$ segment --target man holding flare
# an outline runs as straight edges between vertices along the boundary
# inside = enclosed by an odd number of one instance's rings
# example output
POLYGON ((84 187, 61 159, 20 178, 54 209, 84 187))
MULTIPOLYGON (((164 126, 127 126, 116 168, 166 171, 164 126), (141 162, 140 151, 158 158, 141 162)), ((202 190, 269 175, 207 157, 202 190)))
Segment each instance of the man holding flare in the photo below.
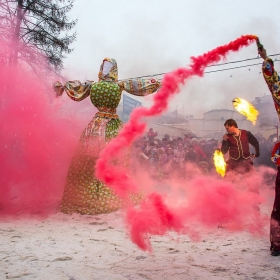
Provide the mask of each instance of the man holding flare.
POLYGON ((260 156, 259 147, 259 142, 250 131, 242 130, 238 128, 236 121, 232 119, 228 119, 224 124, 227 133, 223 135, 223 140, 221 150, 223 154, 229 153, 229 158, 227 164, 226 170, 227 172, 231 171, 235 171, 239 173, 248 172, 253 169, 253 162, 251 158, 260 156), (249 145, 250 143, 255 149, 255 154, 253 155, 250 154, 249 145))

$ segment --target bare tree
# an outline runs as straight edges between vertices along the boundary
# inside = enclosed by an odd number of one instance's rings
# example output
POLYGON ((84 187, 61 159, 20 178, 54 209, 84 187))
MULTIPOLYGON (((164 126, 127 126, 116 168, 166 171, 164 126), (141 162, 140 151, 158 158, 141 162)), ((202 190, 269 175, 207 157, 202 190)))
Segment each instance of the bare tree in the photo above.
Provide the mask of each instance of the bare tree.
POLYGON ((70 21, 66 14, 72 9, 74 0, 0 0, 0 62, 8 66, 18 67, 26 62, 35 72, 47 67, 51 70, 58 72, 63 68, 63 60, 67 54, 73 50, 68 46, 77 38, 75 33, 69 34, 75 25, 76 21, 70 21), (42 63, 46 64, 43 67, 42 63))

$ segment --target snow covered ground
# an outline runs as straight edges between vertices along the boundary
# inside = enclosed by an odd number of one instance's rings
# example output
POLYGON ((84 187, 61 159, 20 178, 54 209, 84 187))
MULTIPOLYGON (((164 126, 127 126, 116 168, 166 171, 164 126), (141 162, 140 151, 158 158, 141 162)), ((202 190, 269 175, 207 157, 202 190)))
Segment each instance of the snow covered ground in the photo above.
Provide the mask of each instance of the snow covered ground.
MULTIPOLYGON (((123 220, 121 210, 113 213, 93 216, 68 215, 57 213, 44 218, 19 216, 15 219, 2 219, 0 223, 0 279, 41 279, 64 280, 111 279, 116 280, 129 279, 133 280, 140 279, 170 279, 174 280, 185 279, 280 279, 280 257, 271 257, 269 249, 269 222, 266 229, 266 236, 255 237, 246 232, 232 233, 221 227, 213 228, 211 232, 202 234, 200 242, 191 241, 187 235, 179 235, 171 233, 167 236, 155 236, 151 237, 153 249, 152 253, 142 251, 130 240, 123 220)), ((267 205, 262 211, 269 213, 271 205, 267 205)))

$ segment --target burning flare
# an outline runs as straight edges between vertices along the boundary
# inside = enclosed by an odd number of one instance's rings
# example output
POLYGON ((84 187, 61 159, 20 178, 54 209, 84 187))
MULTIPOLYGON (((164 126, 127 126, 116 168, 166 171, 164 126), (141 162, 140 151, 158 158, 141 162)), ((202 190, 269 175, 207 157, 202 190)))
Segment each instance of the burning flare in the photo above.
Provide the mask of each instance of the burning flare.
POLYGON ((233 103, 233 105, 238 112, 243 115, 250 121, 255 125, 259 113, 255 107, 252 104, 245 100, 237 97, 238 98, 234 98, 233 103))
POLYGON ((225 163, 224 158, 222 152, 220 150, 216 150, 213 156, 214 163, 217 173, 221 175, 223 177, 225 176, 226 168, 226 161, 225 163))

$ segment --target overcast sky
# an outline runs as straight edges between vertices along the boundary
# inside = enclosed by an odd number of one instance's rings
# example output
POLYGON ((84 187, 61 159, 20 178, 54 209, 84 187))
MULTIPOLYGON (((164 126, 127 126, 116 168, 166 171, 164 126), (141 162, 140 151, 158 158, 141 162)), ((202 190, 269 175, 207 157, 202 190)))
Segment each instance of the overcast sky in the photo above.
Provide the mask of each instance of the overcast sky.
MULTIPOLYGON (((197 56, 214 48, 232 41, 241 35, 250 34, 258 35, 267 50, 268 54, 280 53, 280 23, 279 19, 280 1, 236 0, 232 1, 226 0, 171 0, 158 1, 154 0, 121 0, 117 1, 109 0, 75 0, 71 14, 71 18, 77 18, 77 40, 72 46, 74 50, 65 61, 65 73, 69 79, 96 80, 101 62, 106 57, 111 57, 117 60, 119 71, 119 79, 171 71, 179 67, 188 66, 190 56, 197 56)), ((202 78, 193 78, 183 87, 181 92, 170 104, 171 111, 177 107, 180 113, 188 114, 201 115, 203 111, 225 108, 232 109, 231 100, 235 97, 242 97, 251 101, 257 96, 269 94, 261 73, 261 65, 215 73, 207 74, 202 78)), ((257 57, 257 52, 255 43, 237 53, 233 53, 228 57, 228 61, 257 57)), ((147 106, 150 101, 138 98, 147 106)), ((245 64, 261 62, 261 60, 254 60, 245 64)), ((276 67, 280 70, 280 64, 276 63, 276 67)), ((223 67, 226 68, 234 66, 232 65, 223 67)))

